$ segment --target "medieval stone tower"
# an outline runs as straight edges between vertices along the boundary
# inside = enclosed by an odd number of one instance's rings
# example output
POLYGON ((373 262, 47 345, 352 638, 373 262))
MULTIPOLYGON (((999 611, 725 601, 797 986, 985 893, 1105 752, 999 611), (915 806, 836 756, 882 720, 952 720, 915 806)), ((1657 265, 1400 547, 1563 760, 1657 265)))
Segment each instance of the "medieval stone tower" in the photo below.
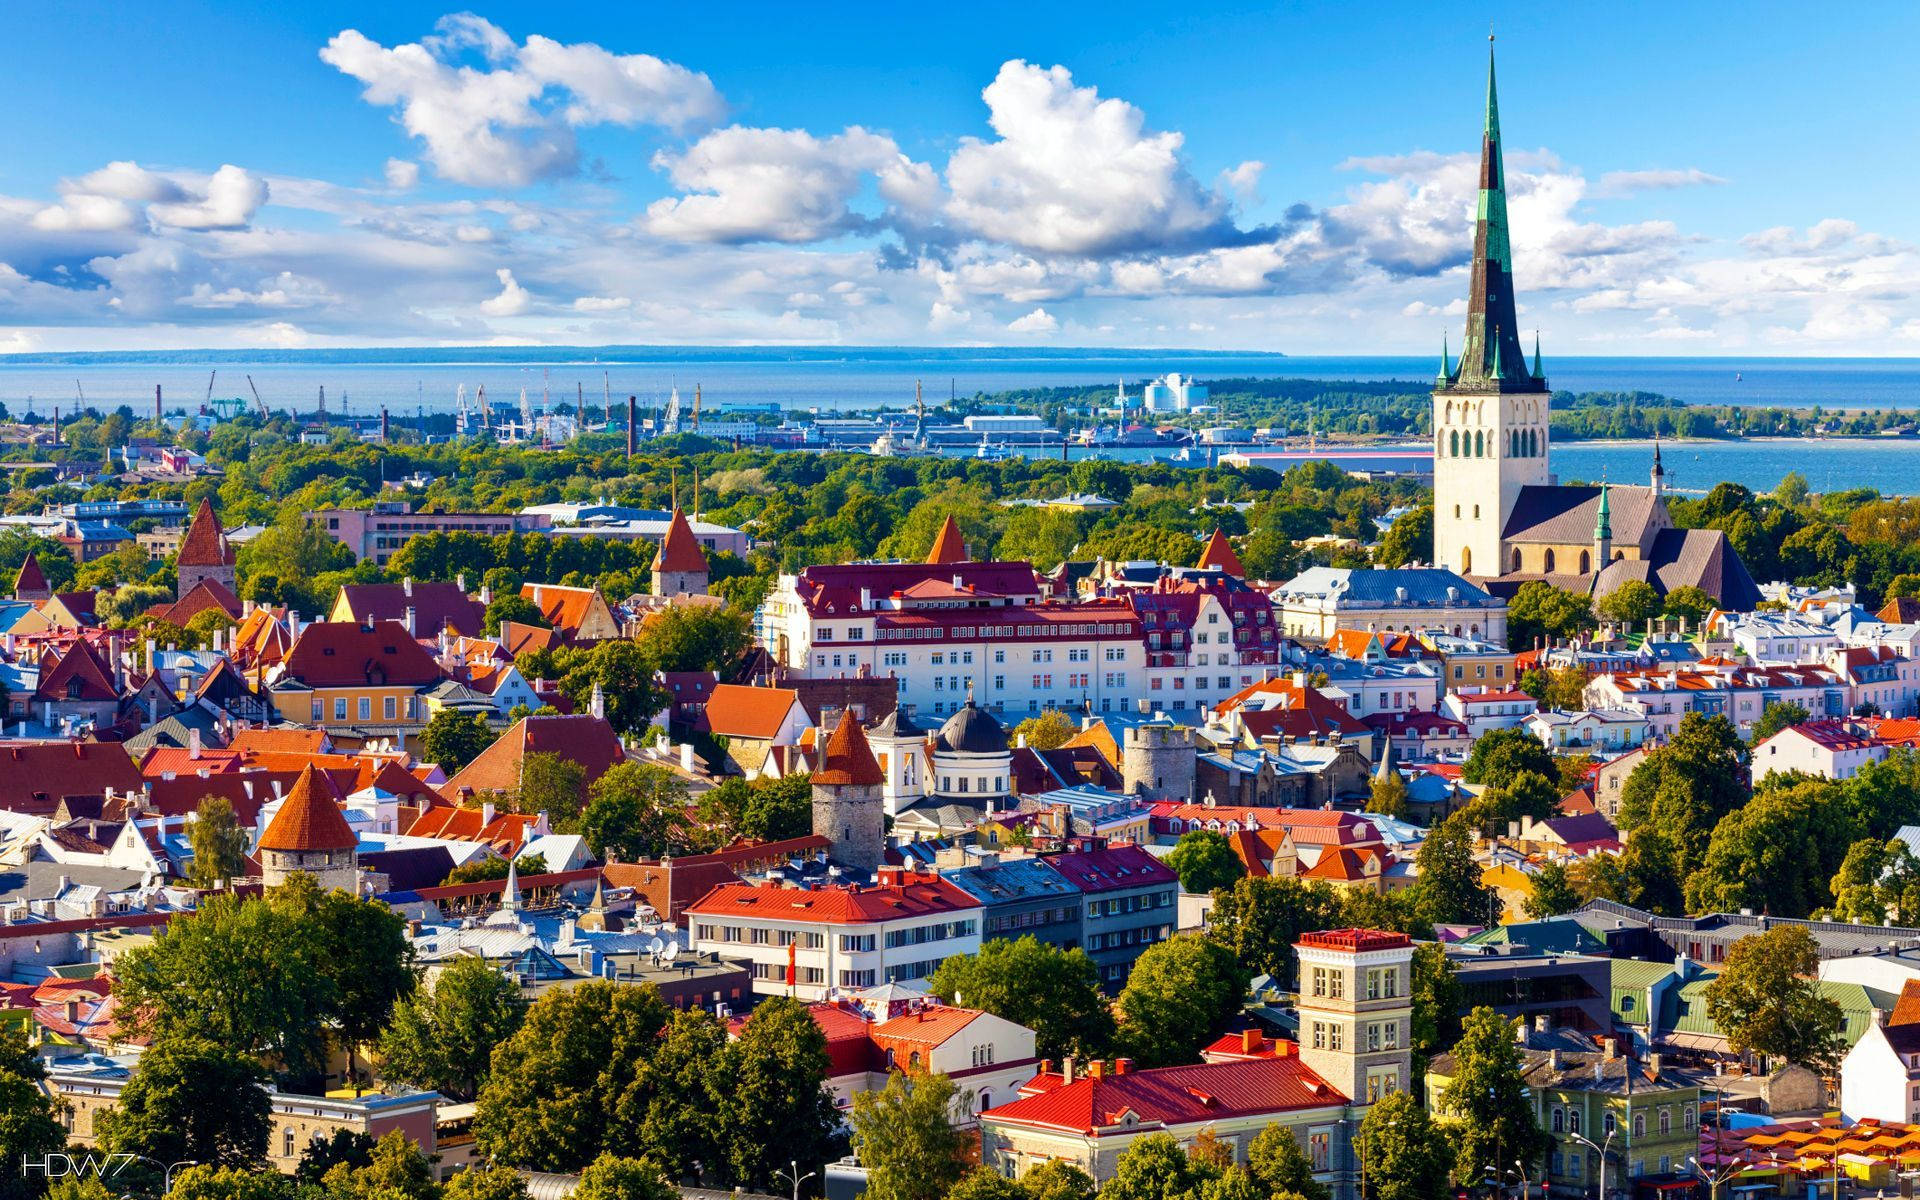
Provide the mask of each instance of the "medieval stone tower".
POLYGON ((1131 727, 1124 730, 1122 752, 1122 775, 1125 792, 1153 801, 1191 802, 1195 795, 1197 754, 1192 728, 1174 724, 1155 722, 1131 727))
POLYGON ((819 761, 811 776, 813 832, 830 840, 829 857, 838 865, 872 871, 881 866, 884 850, 885 815, 883 797, 886 781, 862 728, 849 707, 842 712, 839 723, 826 739, 819 761))

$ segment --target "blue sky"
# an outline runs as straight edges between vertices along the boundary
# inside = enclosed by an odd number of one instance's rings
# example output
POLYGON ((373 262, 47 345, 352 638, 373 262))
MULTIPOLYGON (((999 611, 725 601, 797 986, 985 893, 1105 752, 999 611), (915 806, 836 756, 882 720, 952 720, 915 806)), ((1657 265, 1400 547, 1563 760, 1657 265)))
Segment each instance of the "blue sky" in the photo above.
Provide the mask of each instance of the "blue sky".
POLYGON ((1339 354, 1427 351, 1459 320, 1489 17, 1497 33, 1523 315, 1560 354, 1912 354, 1920 344, 1912 56, 1920 9, 1858 4, 1815 22, 1788 5, 1207 5, 1177 13, 1164 4, 668 5, 280 5, 47 6, 9 15, 7 147, 0 165, 0 349, 505 343, 800 342, 1180 345, 1339 354))

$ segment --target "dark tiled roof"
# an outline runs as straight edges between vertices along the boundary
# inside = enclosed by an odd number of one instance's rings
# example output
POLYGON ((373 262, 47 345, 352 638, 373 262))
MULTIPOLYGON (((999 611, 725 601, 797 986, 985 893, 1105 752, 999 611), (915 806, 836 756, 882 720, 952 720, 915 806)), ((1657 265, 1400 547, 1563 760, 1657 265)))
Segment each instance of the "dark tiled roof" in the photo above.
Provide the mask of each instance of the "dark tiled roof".
MULTIPOLYGON (((1599 486, 1530 485, 1522 488, 1502 534, 1506 541, 1563 545, 1585 545, 1593 543, 1601 491, 1599 486)), ((1614 544, 1645 547, 1650 532, 1665 524, 1663 506, 1648 487, 1609 485, 1607 489, 1614 544)))

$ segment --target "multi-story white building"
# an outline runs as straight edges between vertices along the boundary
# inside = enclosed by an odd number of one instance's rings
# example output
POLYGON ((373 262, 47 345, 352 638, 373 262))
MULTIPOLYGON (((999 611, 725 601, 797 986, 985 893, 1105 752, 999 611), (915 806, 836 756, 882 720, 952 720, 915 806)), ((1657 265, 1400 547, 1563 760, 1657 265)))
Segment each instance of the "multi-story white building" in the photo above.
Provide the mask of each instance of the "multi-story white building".
POLYGON ((1844 721, 1810 721, 1783 729, 1753 749, 1752 773, 1755 784, 1776 773, 1796 773, 1836 780, 1849 779, 1868 763, 1884 760, 1890 751, 1891 743, 1879 740, 1844 721))
POLYGON ((1559 753, 1579 752, 1615 754, 1640 747, 1646 740, 1650 726, 1648 718, 1637 712, 1609 710, 1566 711, 1549 710, 1536 713, 1527 719, 1525 727, 1550 750, 1559 753))
POLYGON ((1688 712, 1727 716, 1742 737, 1749 735, 1768 704, 1779 702, 1799 706, 1815 719, 1844 717, 1851 706, 1851 689, 1845 676, 1821 664, 1786 667, 1747 667, 1715 659, 1686 669, 1637 671, 1599 675, 1588 683, 1583 696, 1589 708, 1627 710, 1648 718, 1652 735, 1662 740, 1670 738, 1688 712))
POLYGON ((1817 661, 1842 643, 1839 631, 1831 624, 1797 612, 1758 611, 1745 613, 1716 613, 1709 629, 1710 635, 1729 640, 1753 662, 1764 664, 1793 664, 1817 661))
POLYGON ((1207 386, 1198 384, 1176 372, 1145 385, 1142 392, 1142 406, 1149 412, 1190 411, 1197 407, 1205 407, 1210 394, 1207 386))
POLYGON ((1440 665, 1429 661, 1409 659, 1384 659, 1362 661, 1333 657, 1316 657, 1307 664, 1308 671, 1326 674, 1327 682, 1320 688, 1325 694, 1343 703, 1350 713, 1362 718, 1376 714, 1433 711, 1439 707, 1443 690, 1440 665))
POLYGON ((1219 571, 1175 571, 1159 577, 1150 588, 1130 589, 1126 596, 1140 617, 1145 643, 1145 690, 1135 705, 1140 711, 1201 712, 1276 671, 1281 654, 1278 616, 1269 598, 1236 577, 1219 571))
POLYGON ((1538 703, 1532 696, 1517 690, 1477 690, 1450 692, 1442 701, 1442 711, 1465 724, 1472 738, 1496 730, 1522 727, 1538 710, 1538 703))
POLYGON ((698 951, 747 962, 758 995, 789 995, 810 1002, 884 983, 926 978, 949 956, 976 953, 981 946, 980 901, 940 876, 882 866, 873 885, 794 887, 772 883, 719 885, 686 910, 698 951))
POLYGON ((1325 639, 1338 630, 1419 632, 1433 630, 1493 642, 1504 642, 1507 630, 1507 604, 1450 570, 1422 567, 1353 569, 1314 566, 1272 591, 1285 632, 1291 636, 1325 639))
POLYGON ((1127 711, 1146 693, 1145 644, 1139 617, 1123 598, 1064 603, 1042 601, 1039 580, 1028 564, 951 561, 922 564, 870 563, 810 567, 797 575, 784 575, 760 612, 760 633, 767 650, 784 667, 803 678, 890 676, 901 682, 900 702, 914 713, 946 716, 974 701, 997 713, 1024 717, 1048 708, 1094 713, 1127 711))

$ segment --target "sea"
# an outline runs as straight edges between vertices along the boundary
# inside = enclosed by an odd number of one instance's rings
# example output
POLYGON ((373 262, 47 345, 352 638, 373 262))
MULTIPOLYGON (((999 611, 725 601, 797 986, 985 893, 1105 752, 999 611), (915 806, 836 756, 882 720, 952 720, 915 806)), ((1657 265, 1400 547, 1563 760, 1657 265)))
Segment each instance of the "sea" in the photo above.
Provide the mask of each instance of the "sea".
MULTIPOLYGON (((427 349, 66 353, 0 356, 0 400, 11 413, 125 405, 148 412, 158 384, 168 410, 258 395, 270 408, 313 411, 324 387, 327 409, 368 415, 385 406, 399 419, 416 412, 452 412, 462 391, 470 401, 484 385, 489 401, 516 401, 524 388, 532 404, 583 399, 590 407, 633 394, 644 408, 658 408, 676 387, 687 402, 698 384, 706 411, 773 406, 789 411, 822 413, 910 405, 918 383, 930 405, 952 397, 1034 387, 1126 384, 1134 395, 1144 381, 1175 371, 1195 378, 1282 377, 1364 381, 1403 380, 1424 389, 1437 367, 1436 358, 1306 356, 1157 349, 663 347, 475 348, 427 349)), ((1659 393, 1687 403, 1920 411, 1920 359, 1570 357, 1544 362, 1555 389, 1659 393)), ((1725 479, 1768 491, 1789 471, 1801 471, 1815 491, 1870 485, 1890 495, 1920 492, 1920 439, 1836 439, 1670 444, 1665 456, 1671 482, 1680 491, 1702 491, 1725 479)), ((1554 467, 1562 479, 1645 478, 1651 448, 1639 443, 1562 443, 1553 448, 1554 467)))

